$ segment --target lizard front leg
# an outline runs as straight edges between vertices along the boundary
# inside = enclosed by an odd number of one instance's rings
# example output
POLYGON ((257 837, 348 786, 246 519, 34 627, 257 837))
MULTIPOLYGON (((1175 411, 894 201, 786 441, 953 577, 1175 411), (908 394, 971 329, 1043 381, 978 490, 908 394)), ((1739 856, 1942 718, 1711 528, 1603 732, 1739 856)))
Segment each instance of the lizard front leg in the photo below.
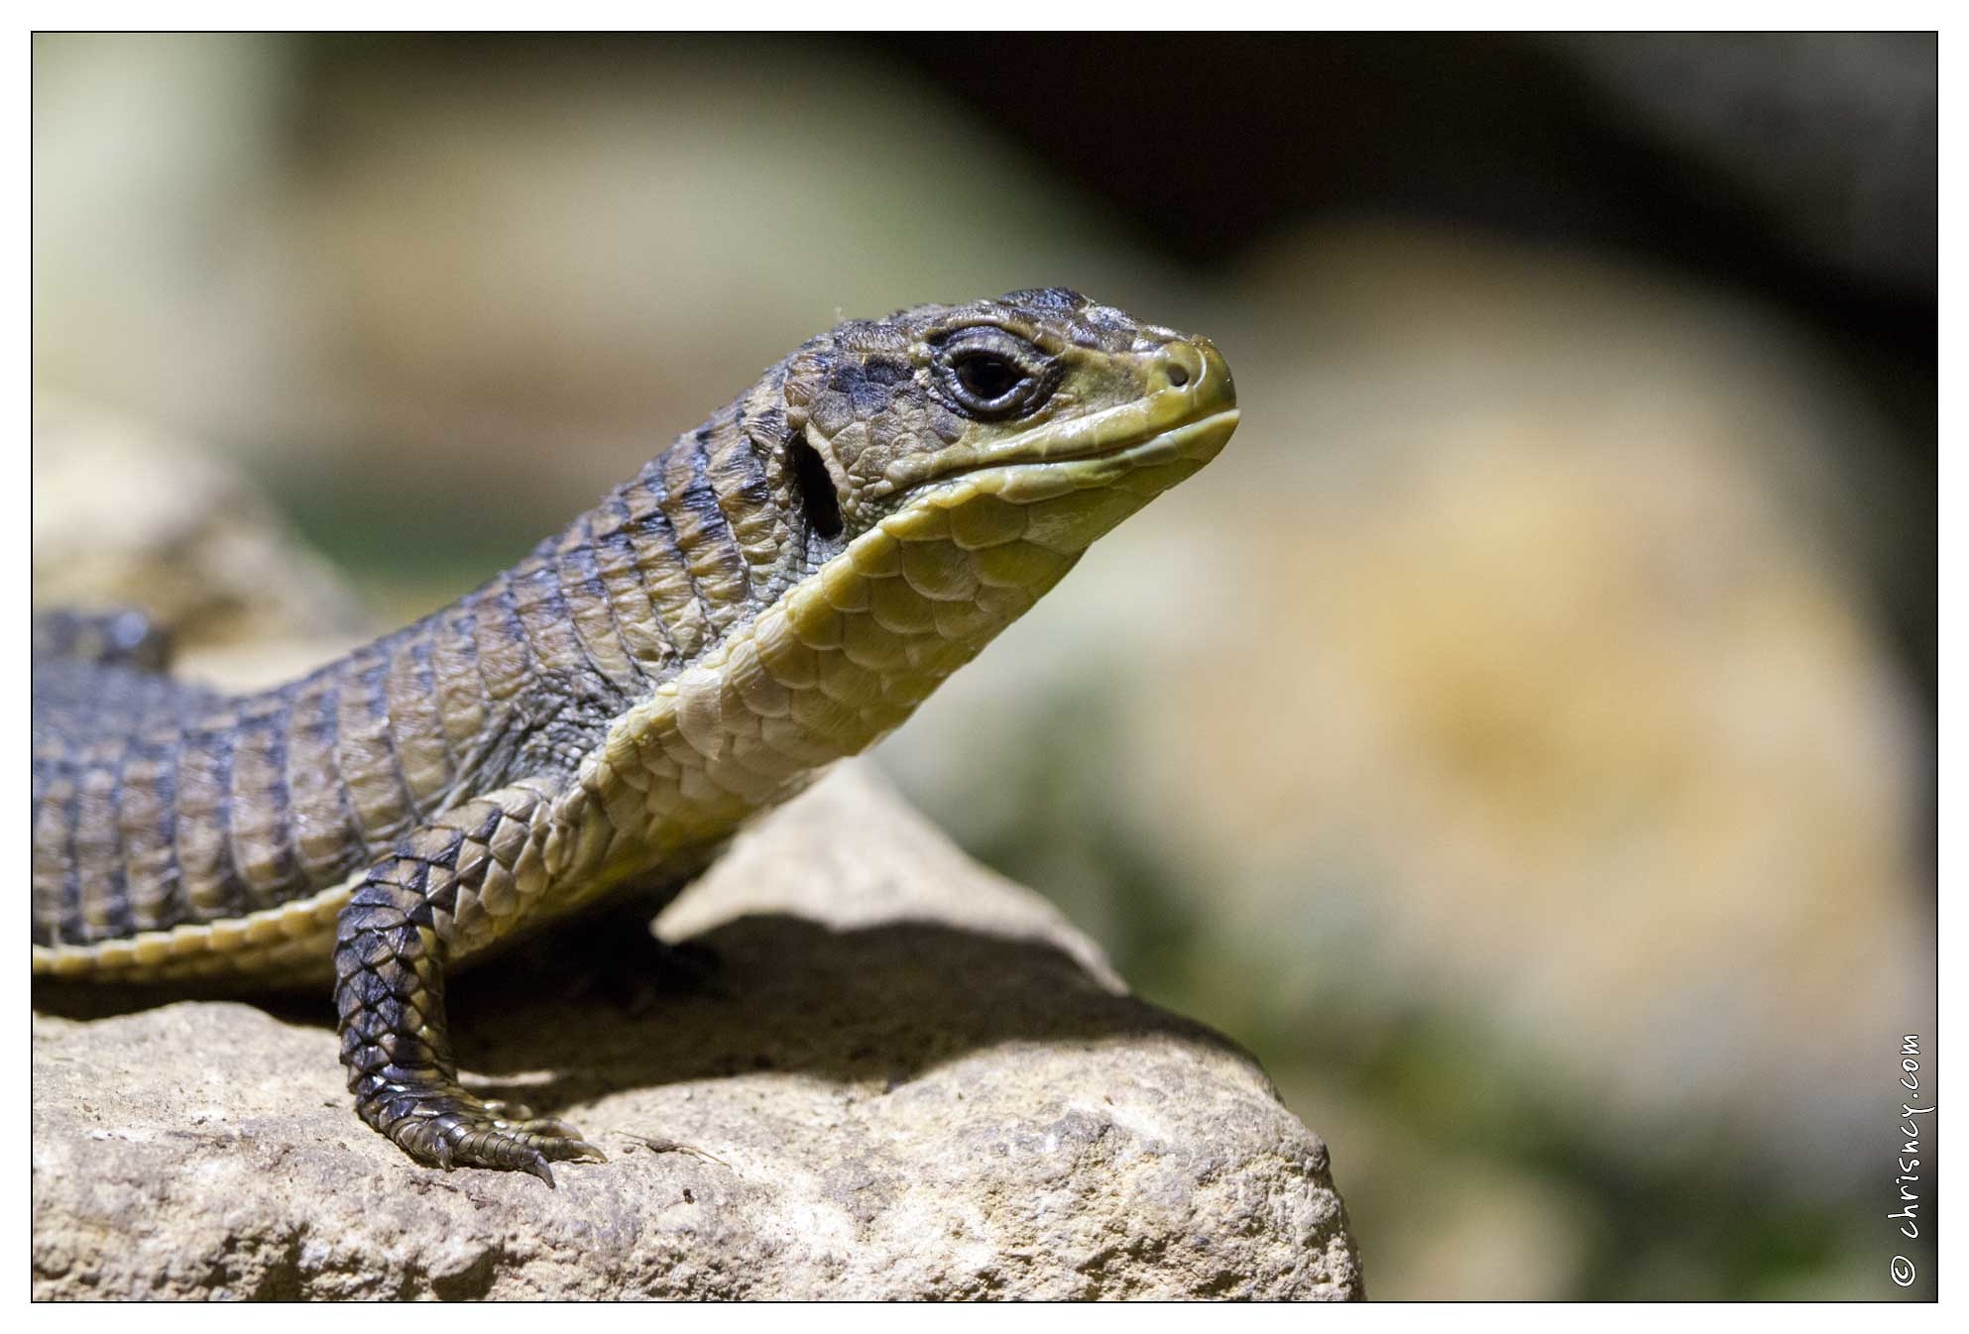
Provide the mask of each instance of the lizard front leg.
POLYGON ((444 1010, 445 969, 450 959, 513 928, 542 887, 547 799, 529 788, 514 787, 467 804, 416 830, 367 873, 339 918, 335 958, 341 1055, 360 1117, 420 1162, 445 1168, 461 1165, 527 1171, 554 1185, 549 1160, 603 1159, 603 1154, 568 1123, 485 1102, 458 1084, 444 1010))

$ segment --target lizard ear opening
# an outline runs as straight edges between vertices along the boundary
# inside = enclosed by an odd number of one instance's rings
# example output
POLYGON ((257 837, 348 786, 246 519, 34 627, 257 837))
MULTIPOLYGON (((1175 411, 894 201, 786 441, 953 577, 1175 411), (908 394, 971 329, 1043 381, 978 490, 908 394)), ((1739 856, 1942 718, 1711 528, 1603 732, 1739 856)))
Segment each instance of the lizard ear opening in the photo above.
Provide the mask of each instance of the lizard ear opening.
POLYGON ((794 436, 788 448, 802 505, 813 530, 824 539, 831 540, 840 536, 844 527, 839 500, 832 478, 818 452, 806 439, 803 432, 794 436))

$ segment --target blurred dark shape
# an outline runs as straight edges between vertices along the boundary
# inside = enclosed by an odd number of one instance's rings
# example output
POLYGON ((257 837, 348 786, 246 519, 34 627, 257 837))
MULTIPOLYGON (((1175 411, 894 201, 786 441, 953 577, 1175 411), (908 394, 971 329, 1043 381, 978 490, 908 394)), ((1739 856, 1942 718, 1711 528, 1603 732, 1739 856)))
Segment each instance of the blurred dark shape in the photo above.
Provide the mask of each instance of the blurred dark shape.
POLYGON ((1937 99, 1934 34, 1488 36, 1380 34, 915 34, 875 39, 980 108, 990 121, 1120 205, 1156 242, 1201 264, 1218 263, 1289 223, 1336 211, 1427 212, 1531 237, 1595 241, 1834 300, 1881 304, 1883 314, 1924 304, 1934 289, 1937 99))
POLYGON ((1554 44, 1608 100, 1632 132, 1708 169, 1730 187, 1717 206, 1732 208, 1809 273, 1830 284, 1844 278, 1860 291, 1919 304, 1934 293, 1937 269, 1937 66, 1934 34, 1659 34, 1559 38, 1554 44))
MULTIPOLYGON (((879 61, 898 61, 972 105, 989 125, 1121 209, 1151 243, 1198 266, 1222 265, 1287 227, 1328 214, 1405 213, 1471 223, 1511 235, 1623 249, 1832 307, 1932 362, 1938 146, 1936 40, 1934 33, 1675 35, 909 33, 766 40, 826 55, 862 43, 879 61)), ((746 64, 762 45, 755 36, 321 35, 306 48, 312 79, 346 69, 569 65, 603 78, 685 51, 708 66, 746 64)))

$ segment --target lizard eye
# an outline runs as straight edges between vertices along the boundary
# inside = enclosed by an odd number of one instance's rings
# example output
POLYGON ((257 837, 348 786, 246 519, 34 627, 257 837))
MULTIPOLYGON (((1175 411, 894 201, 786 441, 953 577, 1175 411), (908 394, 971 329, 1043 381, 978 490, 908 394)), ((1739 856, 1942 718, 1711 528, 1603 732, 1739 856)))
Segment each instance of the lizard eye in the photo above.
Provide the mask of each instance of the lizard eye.
POLYGON ((1010 395, 1024 377, 1019 368, 1009 361, 991 352, 977 351, 966 354, 954 362, 953 370, 965 392, 983 402, 994 402, 1010 395))
POLYGON ((1009 417, 1034 410, 1049 397, 1053 387, 1050 359, 1022 339, 995 327, 981 326, 959 330, 943 345, 938 358, 939 378, 946 394, 971 416, 988 420, 1009 417))

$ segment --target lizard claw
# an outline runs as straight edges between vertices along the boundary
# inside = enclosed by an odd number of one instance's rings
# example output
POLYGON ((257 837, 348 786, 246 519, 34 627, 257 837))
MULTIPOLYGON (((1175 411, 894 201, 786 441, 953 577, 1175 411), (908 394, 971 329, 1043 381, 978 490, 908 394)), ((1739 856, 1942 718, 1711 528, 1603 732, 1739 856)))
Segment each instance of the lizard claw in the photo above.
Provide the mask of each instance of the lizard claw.
POLYGON ((549 1189, 558 1189, 551 1169, 543 1155, 535 1150, 520 1168, 544 1181, 549 1189))
MULTIPOLYGON (((458 1166, 524 1171, 555 1186, 550 1161, 607 1161, 601 1149, 581 1138, 581 1132, 572 1124, 552 1117, 509 1119, 500 1113, 522 1112, 526 1109, 486 1102, 456 1087, 397 1091, 385 1106, 374 1108, 373 1123, 417 1161, 449 1171, 458 1166)), ((359 1106, 367 1120, 372 1109, 359 1106)))

